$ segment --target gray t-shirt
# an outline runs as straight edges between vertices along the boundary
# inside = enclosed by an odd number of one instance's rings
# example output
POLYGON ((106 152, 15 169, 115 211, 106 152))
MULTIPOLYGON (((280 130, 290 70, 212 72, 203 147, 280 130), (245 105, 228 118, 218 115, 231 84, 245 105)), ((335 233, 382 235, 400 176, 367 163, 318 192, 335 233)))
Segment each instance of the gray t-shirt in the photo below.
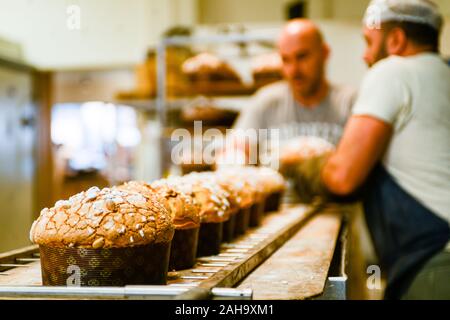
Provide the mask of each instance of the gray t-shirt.
POLYGON ((302 106, 295 100, 289 85, 286 81, 282 81, 266 86, 256 93, 251 102, 241 113, 234 127, 236 129, 285 129, 286 133, 295 131, 294 127, 298 127, 303 124, 314 123, 320 123, 333 125, 339 128, 343 128, 351 113, 351 109, 356 96, 356 92, 353 88, 344 86, 330 85, 330 90, 328 95, 320 104, 313 108, 307 108, 302 106))

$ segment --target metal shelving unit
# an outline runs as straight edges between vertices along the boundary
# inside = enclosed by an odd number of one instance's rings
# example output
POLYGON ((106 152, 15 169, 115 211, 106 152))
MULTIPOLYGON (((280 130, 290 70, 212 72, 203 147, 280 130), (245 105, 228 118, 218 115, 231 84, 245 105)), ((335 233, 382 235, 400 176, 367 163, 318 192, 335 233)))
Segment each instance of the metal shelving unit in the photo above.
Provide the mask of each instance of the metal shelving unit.
MULTIPOLYGON (((160 124, 161 152, 161 159, 160 163, 162 164, 161 175, 163 175, 169 162, 167 158, 167 146, 164 140, 163 134, 164 130, 167 126, 167 110, 174 105, 180 106, 190 99, 183 98, 180 100, 172 100, 169 102, 166 95, 167 83, 166 75, 167 77, 166 54, 167 48, 177 46, 213 45, 234 44, 243 44, 258 43, 267 47, 267 44, 274 43, 276 39, 270 35, 262 34, 258 35, 254 34, 229 34, 225 35, 193 36, 187 37, 183 36, 171 37, 162 39, 157 48, 157 94, 156 101, 157 117, 160 124)), ((247 96, 233 96, 231 97, 215 97, 222 103, 227 100, 232 102, 230 104, 235 109, 239 108, 235 106, 247 96)))

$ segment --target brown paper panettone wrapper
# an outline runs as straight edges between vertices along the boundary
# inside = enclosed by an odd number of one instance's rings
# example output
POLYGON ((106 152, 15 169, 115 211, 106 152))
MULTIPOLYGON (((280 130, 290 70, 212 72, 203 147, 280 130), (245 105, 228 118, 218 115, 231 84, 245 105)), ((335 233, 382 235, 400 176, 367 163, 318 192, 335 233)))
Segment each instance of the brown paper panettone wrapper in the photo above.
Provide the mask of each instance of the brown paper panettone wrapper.
POLYGON ((265 213, 274 212, 278 211, 280 208, 282 199, 284 192, 282 191, 278 191, 280 192, 274 192, 268 195, 268 197, 266 198, 264 210, 265 213))
POLYGON ((220 253, 221 244, 223 235, 223 221, 218 223, 201 223, 200 227, 198 244, 197 255, 199 257, 216 255, 220 253))
POLYGON ((169 270, 181 270, 188 269, 194 266, 196 262, 197 252, 199 233, 199 227, 194 228, 184 229, 176 229, 172 241, 170 257, 169 266, 169 270))
POLYGON ((249 227, 257 227, 261 225, 262 220, 264 216, 265 201, 264 199, 262 200, 257 202, 253 204, 250 208, 250 216, 249 227))
POLYGON ((235 220, 236 218, 235 225, 235 236, 244 235, 249 227, 250 217, 250 207, 246 207, 248 208, 241 208, 236 215, 235 220))
POLYGON ((223 224, 223 231, 222 242, 226 242, 227 243, 233 241, 233 240, 235 236, 235 228, 237 212, 230 214, 230 216, 229 220, 225 221, 223 224))
POLYGON ((41 263, 42 281, 44 286, 113 286, 138 285, 166 285, 171 242, 165 242, 133 247, 123 248, 98 249, 76 248, 61 248, 42 245, 39 246, 41 263))

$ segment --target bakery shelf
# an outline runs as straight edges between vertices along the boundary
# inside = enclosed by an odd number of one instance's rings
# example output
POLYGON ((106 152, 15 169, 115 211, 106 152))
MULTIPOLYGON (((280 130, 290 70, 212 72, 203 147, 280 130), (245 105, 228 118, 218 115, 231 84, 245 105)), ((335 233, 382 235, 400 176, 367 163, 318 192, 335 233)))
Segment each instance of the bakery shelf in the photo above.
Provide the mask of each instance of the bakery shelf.
POLYGON ((167 63, 167 49, 172 47, 183 46, 189 47, 202 45, 219 46, 225 44, 257 44, 263 47, 267 48, 267 44, 274 44, 276 35, 268 33, 264 34, 227 34, 196 36, 180 36, 164 38, 159 44, 157 48, 157 85, 156 108, 157 116, 160 123, 161 133, 161 164, 161 176, 170 171, 171 164, 166 160, 170 158, 167 153, 171 151, 164 138, 165 128, 169 125, 173 125, 169 120, 168 111, 176 108, 180 108, 184 105, 195 99, 196 95, 202 94, 208 98, 210 98, 221 107, 239 111, 247 105, 248 99, 258 88, 254 85, 245 83, 238 85, 235 83, 203 82, 192 85, 189 91, 192 97, 184 96, 179 99, 173 98, 168 99, 167 86, 168 82, 167 73, 168 68, 167 63))

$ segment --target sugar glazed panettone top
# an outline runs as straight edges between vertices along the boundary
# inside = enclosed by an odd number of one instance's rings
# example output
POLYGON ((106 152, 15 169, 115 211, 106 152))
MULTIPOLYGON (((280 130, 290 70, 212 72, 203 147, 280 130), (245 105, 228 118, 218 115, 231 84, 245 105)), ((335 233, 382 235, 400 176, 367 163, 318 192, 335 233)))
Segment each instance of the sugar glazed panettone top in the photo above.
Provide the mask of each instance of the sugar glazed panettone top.
POLYGON ((281 160, 285 163, 296 163, 300 160, 305 159, 310 159, 316 157, 318 157, 331 152, 335 150, 335 146, 326 140, 318 137, 312 136, 301 136, 285 141, 280 147, 280 151, 279 151, 281 160))
POLYGON ((169 242, 173 239, 174 229, 170 215, 162 204, 157 201, 155 197, 116 188, 107 188, 100 190, 97 186, 73 196, 69 200, 57 202, 53 208, 46 208, 42 210, 39 218, 34 222, 30 231, 30 240, 35 244, 57 247, 70 247, 99 249, 104 248, 119 248, 139 246, 155 243, 169 242))
POLYGON ((229 219, 231 207, 229 202, 227 199, 227 192, 217 184, 201 175, 197 173, 191 173, 191 174, 181 177, 167 179, 166 182, 167 183, 181 189, 184 193, 192 195, 201 207, 200 213, 201 223, 218 223, 226 221, 229 219))
POLYGON ((226 173, 228 175, 232 177, 237 180, 242 181, 247 189, 252 193, 252 203, 256 203, 262 201, 265 195, 265 190, 264 185, 259 182, 260 178, 257 173, 256 168, 254 169, 250 167, 242 167, 238 166, 236 167, 231 167, 223 169, 226 173))
POLYGON ((241 179, 237 178, 236 174, 232 169, 228 168, 229 169, 224 169, 216 171, 215 173, 221 185, 227 185, 226 189, 232 189, 237 194, 236 199, 238 203, 240 208, 246 208, 252 205, 255 200, 255 192, 254 190, 245 179, 241 179))
POLYGON ((285 191, 286 187, 286 182, 282 175, 278 172, 270 168, 264 167, 249 167, 245 169, 248 170, 249 174, 257 179, 259 185, 263 187, 266 194, 269 194, 275 192, 281 192, 285 191))
POLYGON ((227 179, 221 175, 219 171, 213 172, 204 172, 192 174, 198 179, 201 179, 205 181, 210 181, 208 182, 216 184, 226 192, 222 193, 227 197, 227 199, 230 205, 230 211, 234 213, 241 208, 244 200, 242 196, 242 189, 237 186, 237 184, 231 182, 227 179))
POLYGON ((134 191, 146 195, 155 196, 160 203, 163 204, 171 216, 175 229, 186 229, 198 227, 200 226, 200 212, 201 206, 197 203, 193 197, 187 194, 183 193, 180 189, 170 185, 163 179, 149 184, 144 182, 132 181, 121 186, 118 188, 134 191))

